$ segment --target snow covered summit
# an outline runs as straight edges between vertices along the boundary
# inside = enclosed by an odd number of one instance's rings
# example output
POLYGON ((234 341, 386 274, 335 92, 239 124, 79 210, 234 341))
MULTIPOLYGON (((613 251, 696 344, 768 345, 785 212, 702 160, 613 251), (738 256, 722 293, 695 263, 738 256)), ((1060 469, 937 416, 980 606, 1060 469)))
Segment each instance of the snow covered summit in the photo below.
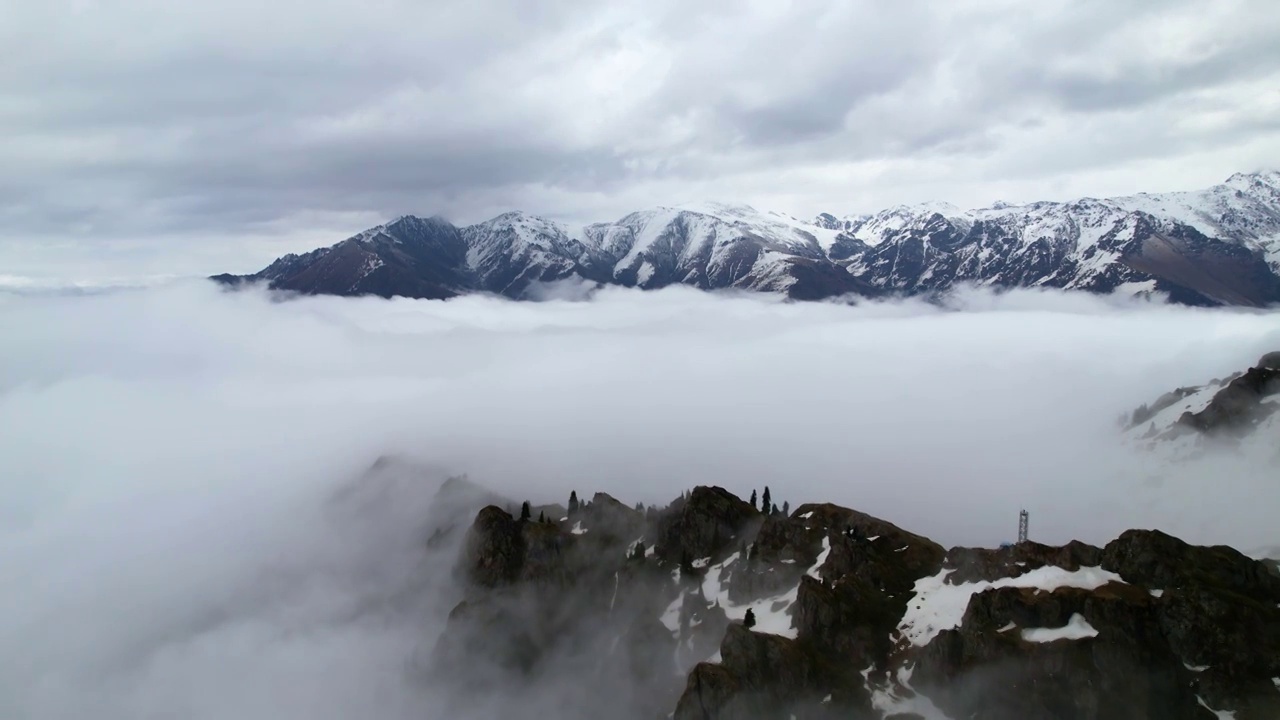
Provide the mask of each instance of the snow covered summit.
POLYGON ((1137 295, 1163 293, 1176 302, 1200 305, 1264 306, 1280 302, 1280 171, 1232 175, 1224 183, 1199 191, 1012 205, 963 210, 942 202, 895 207, 874 214, 840 217, 825 213, 810 221, 733 203, 698 203, 636 211, 612 222, 571 227, 522 212, 511 212, 461 229, 439 218, 402 217, 327 248, 281 258, 253 276, 216 276, 222 282, 265 281, 275 288, 306 293, 444 298, 472 292, 490 292, 523 299, 539 283, 577 278, 593 283, 650 289, 677 284, 706 289, 735 289, 781 293, 796 299, 816 299, 847 294, 864 296, 930 294, 964 284, 999 287, 1045 287, 1137 295))

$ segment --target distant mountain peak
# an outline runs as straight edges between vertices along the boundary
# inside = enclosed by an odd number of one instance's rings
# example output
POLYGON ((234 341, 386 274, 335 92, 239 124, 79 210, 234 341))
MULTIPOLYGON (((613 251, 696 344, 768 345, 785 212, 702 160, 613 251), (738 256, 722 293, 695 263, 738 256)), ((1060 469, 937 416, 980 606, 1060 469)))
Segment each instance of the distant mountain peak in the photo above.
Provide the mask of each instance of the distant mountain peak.
POLYGON ((760 214, 758 210, 748 204, 719 201, 698 201, 682 203, 672 209, 715 216, 732 217, 747 217, 760 214))
POLYGON ((815 299, 850 294, 864 296, 939 293, 961 284, 1000 287, 1048 287, 1104 293, 1162 294, 1177 303, 1258 306, 1280 303, 1280 172, 1233 174, 1225 183, 1202 190, 1020 205, 998 202, 987 208, 963 210, 948 202, 930 202, 895 206, 873 214, 839 216, 826 212, 809 221, 732 202, 704 201, 640 210, 615 221, 576 228, 516 209, 462 229, 442 219, 406 215, 353 236, 357 248, 342 243, 301 255, 286 255, 253 276, 217 276, 223 282, 263 281, 278 289, 309 293, 427 297, 447 297, 477 291, 523 298, 536 284, 575 277, 591 282, 649 289, 678 284, 711 290, 727 288, 785 293, 795 299, 815 299))

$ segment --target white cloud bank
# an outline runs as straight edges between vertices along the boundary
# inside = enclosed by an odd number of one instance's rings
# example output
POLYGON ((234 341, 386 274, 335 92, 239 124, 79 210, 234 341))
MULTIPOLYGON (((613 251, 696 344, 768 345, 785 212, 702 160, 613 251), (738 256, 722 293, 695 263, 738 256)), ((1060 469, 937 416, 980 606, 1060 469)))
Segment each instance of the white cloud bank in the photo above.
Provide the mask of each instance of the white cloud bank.
POLYGON ((1228 374, 1280 346, 1276 314, 1183 308, 1052 293, 972 294, 945 310, 910 301, 853 307, 710 295, 682 289, 650 293, 606 289, 589 302, 516 303, 477 297, 441 302, 323 298, 273 302, 258 292, 222 293, 206 282, 93 295, 0 297, 0 706, 0 716, 19 718, 429 718, 433 702, 405 679, 405 663, 425 646, 446 599, 405 591, 420 570, 418 533, 434 481, 400 487, 394 500, 336 516, 327 498, 382 453, 407 453, 520 497, 562 501, 570 491, 609 491, 627 502, 663 503, 691 484, 716 483, 743 494, 768 483, 779 502, 831 501, 862 509, 948 544, 993 544, 1011 538, 1020 506, 1030 508, 1035 539, 1104 542, 1128 527, 1160 527, 1193 541, 1252 547, 1275 544, 1276 467, 1244 456, 1169 469, 1117 447, 1115 416, 1176 387, 1228 374))

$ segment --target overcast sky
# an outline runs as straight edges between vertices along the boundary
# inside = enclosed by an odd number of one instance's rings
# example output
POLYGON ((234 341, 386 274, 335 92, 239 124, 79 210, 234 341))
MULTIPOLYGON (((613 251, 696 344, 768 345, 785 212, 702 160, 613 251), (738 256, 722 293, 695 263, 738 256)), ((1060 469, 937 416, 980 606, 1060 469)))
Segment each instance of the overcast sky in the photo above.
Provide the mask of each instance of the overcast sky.
POLYGON ((963 205, 1202 187, 1240 171, 1280 166, 1280 4, 1270 0, 1115 0, 830 2, 639 0, 432 0, 190 0, 0 0, 0 276, 52 275, 93 249, 99 277, 107 266, 131 276, 250 269, 282 251, 326 244, 399 213, 441 214, 463 224, 515 207, 574 223, 613 219, 640 207, 706 199, 733 200, 803 216, 870 211, 889 204, 939 199, 963 205))

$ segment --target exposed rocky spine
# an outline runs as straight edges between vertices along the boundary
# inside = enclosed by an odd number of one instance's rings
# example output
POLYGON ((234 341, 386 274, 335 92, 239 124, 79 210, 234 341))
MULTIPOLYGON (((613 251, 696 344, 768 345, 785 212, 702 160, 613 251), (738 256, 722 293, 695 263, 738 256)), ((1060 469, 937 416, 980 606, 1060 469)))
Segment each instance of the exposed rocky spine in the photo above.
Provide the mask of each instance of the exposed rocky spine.
POLYGON ((663 509, 635 510, 601 493, 556 524, 522 521, 496 504, 478 510, 458 566, 469 590, 437 647, 435 670, 482 689, 486 683, 538 677, 566 657, 590 658, 574 688, 580 711, 566 707, 565 717, 661 717, 673 711, 677 720, 876 718, 1162 718, 1212 720, 1216 710, 1247 720, 1280 717, 1280 577, 1274 567, 1224 547, 1195 547, 1157 531, 1129 531, 1102 548, 1075 542, 1057 548, 1031 542, 994 549, 944 547, 878 518, 834 505, 801 505, 790 515, 765 515, 723 488, 699 487, 663 509))

